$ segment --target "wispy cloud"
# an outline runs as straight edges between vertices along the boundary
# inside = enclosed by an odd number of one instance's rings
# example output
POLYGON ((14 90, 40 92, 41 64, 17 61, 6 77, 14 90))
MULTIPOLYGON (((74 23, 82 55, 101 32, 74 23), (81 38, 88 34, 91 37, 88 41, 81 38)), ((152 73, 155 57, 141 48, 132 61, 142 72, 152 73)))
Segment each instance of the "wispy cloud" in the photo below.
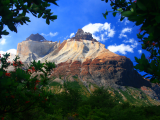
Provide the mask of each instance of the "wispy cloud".
POLYGON ((127 39, 127 35, 126 35, 123 33, 130 32, 131 34, 132 28, 124 28, 121 32, 119 36, 119 38, 126 37, 127 39))
POLYGON ((53 37, 59 34, 58 33, 58 32, 53 33, 51 32, 48 34, 41 33, 41 35, 45 36, 49 36, 53 37))
POLYGON ((129 52, 134 53, 133 48, 132 48, 128 45, 120 44, 122 45, 115 45, 117 44, 108 46, 108 48, 106 48, 115 53, 118 52, 122 54, 126 55, 126 52, 129 52))

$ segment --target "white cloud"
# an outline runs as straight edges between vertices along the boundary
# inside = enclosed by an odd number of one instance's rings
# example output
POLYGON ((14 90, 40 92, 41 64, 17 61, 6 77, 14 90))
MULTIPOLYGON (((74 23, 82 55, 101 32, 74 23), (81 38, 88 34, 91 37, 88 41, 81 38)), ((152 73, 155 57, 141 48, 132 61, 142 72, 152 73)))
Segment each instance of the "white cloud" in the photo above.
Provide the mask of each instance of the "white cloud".
POLYGON ((116 33, 115 32, 112 28, 111 30, 110 23, 109 25, 106 21, 104 24, 99 23, 95 23, 95 24, 90 23, 82 28, 84 32, 90 32, 92 34, 93 38, 97 40, 97 41, 101 41, 102 40, 103 41, 107 39, 108 38, 105 38, 104 39, 104 35, 107 35, 108 32, 108 36, 106 37, 114 37, 112 36, 116 33), (101 31, 106 31, 104 32, 105 34, 101 35, 101 37, 103 37, 103 38, 101 38, 99 36, 95 36, 95 33, 98 32, 103 32, 101 31))
POLYGON ((122 30, 122 34, 126 32, 131 32, 132 29, 130 28, 125 28, 122 30))
POLYGON ((130 46, 134 48, 137 47, 137 45, 139 45, 137 41, 134 41, 134 39, 129 39, 129 41, 124 41, 126 40, 122 41, 126 43, 128 42, 133 44, 130 46))
POLYGON ((5 52, 9 53, 16 54, 17 50, 15 49, 10 49, 5 52))
POLYGON ((130 32, 131 34, 132 28, 124 28, 121 32, 119 36, 119 38, 126 37, 127 39, 127 35, 126 35, 123 33, 130 32))
POLYGON ((117 46, 116 44, 114 45, 107 46, 109 47, 107 49, 111 50, 110 51, 115 53, 118 52, 125 55, 127 50, 128 53, 129 52, 134 53, 133 48, 132 48, 128 45, 126 45, 122 44, 117 46))
MULTIPOLYGON (((130 23, 129 20, 126 20, 125 22, 125 26, 127 23, 130 23)), ((127 18, 126 17, 126 19, 127 19, 127 18)))
POLYGON ((72 33, 70 34, 70 38, 74 36, 76 34, 72 33))
POLYGON ((42 33, 39 35, 46 36, 46 34, 42 33))
POLYGON ((58 32, 52 33, 51 32, 48 34, 52 37, 58 35, 58 32))
POLYGON ((101 39, 102 37, 101 41, 103 42, 108 39, 106 38, 105 40, 104 35, 106 34, 101 34, 101 39))
POLYGON ((51 32, 48 34, 41 33, 41 35, 46 36, 51 36, 52 37, 58 35, 58 32, 53 33, 51 32))
POLYGON ((131 43, 130 47, 129 45, 122 44, 120 45, 115 45, 117 44, 108 46, 108 48, 106 48, 113 52, 116 53, 114 52, 118 52, 125 55, 127 53, 125 52, 130 52, 134 53, 133 48, 137 47, 139 45, 138 42, 133 39, 129 39, 127 42, 127 40, 123 40, 124 43, 131 43))

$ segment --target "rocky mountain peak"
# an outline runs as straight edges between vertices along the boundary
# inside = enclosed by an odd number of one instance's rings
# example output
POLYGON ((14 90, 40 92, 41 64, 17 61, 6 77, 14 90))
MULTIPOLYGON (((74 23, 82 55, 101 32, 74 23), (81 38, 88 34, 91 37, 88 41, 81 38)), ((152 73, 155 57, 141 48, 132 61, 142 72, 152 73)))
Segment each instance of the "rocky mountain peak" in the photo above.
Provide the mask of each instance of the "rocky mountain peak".
POLYGON ((26 41, 30 41, 29 40, 42 42, 47 41, 43 36, 37 33, 38 34, 31 34, 27 39, 26 37, 26 41))
POLYGON ((75 37, 70 38, 73 39, 77 39, 78 41, 78 39, 91 40, 93 39, 92 34, 88 32, 84 32, 82 29, 78 29, 77 33, 76 33, 75 37))
MULTIPOLYGON (((147 80, 144 79, 133 67, 133 62, 128 58, 124 56, 121 56, 112 52, 105 48, 105 45, 98 42, 94 42, 95 39, 93 39, 91 34, 85 32, 79 28, 74 38, 75 42, 71 42, 66 40, 61 43, 53 42, 52 43, 46 42, 26 42, 18 43, 17 50, 17 55, 21 58, 17 60, 22 62, 24 65, 21 69, 27 70, 33 60, 37 62, 40 60, 41 63, 45 63, 45 61, 51 62, 56 64, 56 68, 53 68, 51 72, 50 78, 54 77, 59 78, 60 75, 66 78, 70 81, 75 81, 79 80, 87 89, 91 93, 93 89, 96 89, 95 85, 98 87, 104 86, 105 88, 110 87, 116 90, 120 89, 126 92, 130 95, 135 92, 138 100, 146 98, 160 103, 160 86, 152 84, 147 80), (143 97, 145 93, 148 97, 143 97), (130 90, 128 92, 126 87, 130 90), (76 78, 72 76, 76 76, 76 78)), ((35 39, 31 37, 36 36, 32 34, 30 38, 35 41, 35 39)), ((119 94, 125 97, 125 94, 119 94)), ((14 69, 13 65, 9 67, 13 67, 13 71, 14 69)), ((135 105, 138 102, 136 101, 135 105)), ((36 34, 37 36, 40 35, 36 34)))

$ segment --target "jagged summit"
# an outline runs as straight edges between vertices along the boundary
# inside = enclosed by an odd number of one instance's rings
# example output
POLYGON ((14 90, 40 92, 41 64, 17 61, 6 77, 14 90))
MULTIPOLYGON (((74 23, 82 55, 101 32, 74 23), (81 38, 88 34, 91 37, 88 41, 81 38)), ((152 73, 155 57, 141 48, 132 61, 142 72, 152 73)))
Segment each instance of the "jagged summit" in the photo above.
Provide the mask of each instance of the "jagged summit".
POLYGON ((43 36, 37 33, 38 34, 31 34, 28 38, 27 37, 25 41, 29 41, 29 40, 42 42, 47 41, 43 36))
POLYGON ((77 33, 76 33, 75 37, 69 38, 71 39, 75 39, 77 41, 81 40, 79 39, 87 40, 91 40, 97 42, 99 42, 95 39, 93 39, 92 34, 88 32, 84 32, 82 29, 78 29, 77 33))

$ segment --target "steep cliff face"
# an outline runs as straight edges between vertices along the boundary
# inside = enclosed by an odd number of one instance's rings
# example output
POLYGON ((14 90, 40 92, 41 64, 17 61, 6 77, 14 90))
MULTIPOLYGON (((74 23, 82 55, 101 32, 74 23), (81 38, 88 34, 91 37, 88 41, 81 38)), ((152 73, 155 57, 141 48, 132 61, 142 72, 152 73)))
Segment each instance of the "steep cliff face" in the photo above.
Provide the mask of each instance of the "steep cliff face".
POLYGON ((41 42, 35 41, 29 40, 31 41, 24 41, 20 43, 18 43, 17 50, 17 54, 15 55, 19 55, 22 62, 29 62, 39 58, 40 57, 42 57, 46 55, 51 51, 52 51, 56 48, 57 48, 59 44, 56 43, 58 42, 41 42))
POLYGON ((56 76, 58 79, 59 75, 70 77, 69 80, 73 80, 72 76, 76 76, 90 92, 89 84, 93 84, 99 86, 111 87, 117 90, 120 89, 126 91, 125 85, 131 88, 136 88, 147 95, 154 99, 158 101, 160 100, 160 88, 159 86, 149 82, 150 81, 145 79, 135 70, 134 70, 132 61, 128 58, 124 56, 121 56, 112 52, 104 47, 106 46, 93 39, 91 33, 85 33, 80 28, 72 39, 64 40, 61 44, 56 42, 55 43, 31 41, 24 41, 18 44, 17 49, 17 53, 24 56, 19 58, 23 62, 31 64, 34 60, 38 61, 39 59, 44 64, 46 59, 49 62, 54 62, 58 67, 54 68, 50 76, 51 77, 56 76), (88 38, 90 40, 84 40, 88 38))

